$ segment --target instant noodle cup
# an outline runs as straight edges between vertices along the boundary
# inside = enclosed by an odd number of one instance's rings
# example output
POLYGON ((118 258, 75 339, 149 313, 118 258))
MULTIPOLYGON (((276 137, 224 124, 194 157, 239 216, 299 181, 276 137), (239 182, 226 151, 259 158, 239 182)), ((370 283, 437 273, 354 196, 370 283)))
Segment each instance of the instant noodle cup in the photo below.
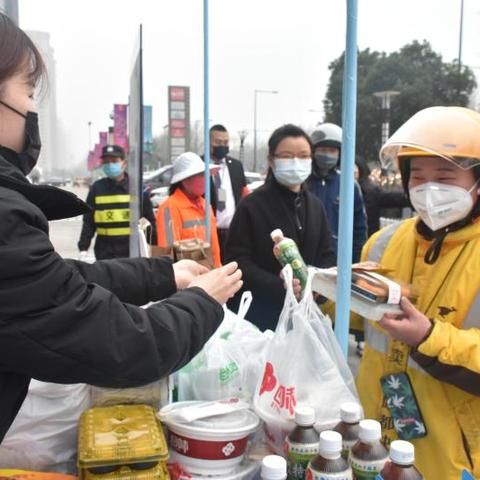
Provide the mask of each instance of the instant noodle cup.
POLYGON ((171 463, 177 463, 191 474, 204 475, 224 475, 232 472, 239 466, 244 458, 249 438, 260 426, 260 421, 256 414, 237 400, 239 408, 225 409, 225 402, 181 402, 164 407, 160 413, 160 419, 168 428, 168 441, 170 448, 171 463), (182 419, 181 412, 183 408, 190 413, 195 412, 195 407, 202 409, 205 405, 209 406, 208 417, 199 418, 189 421, 182 419), (224 413, 215 414, 216 407, 219 411, 224 413))

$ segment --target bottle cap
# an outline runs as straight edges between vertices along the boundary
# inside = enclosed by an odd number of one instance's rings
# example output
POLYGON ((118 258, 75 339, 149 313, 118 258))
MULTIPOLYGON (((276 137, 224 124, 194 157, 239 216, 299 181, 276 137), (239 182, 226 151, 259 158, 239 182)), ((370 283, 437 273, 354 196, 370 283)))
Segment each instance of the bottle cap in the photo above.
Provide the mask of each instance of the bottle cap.
POLYGON ((275 455, 270 455, 263 458, 261 470, 261 478, 264 480, 283 480, 287 478, 287 464, 286 460, 282 457, 275 455))
POLYGON ((273 241, 280 240, 284 238, 284 237, 283 233, 281 229, 276 229, 272 231, 271 234, 270 234, 273 241))
POLYGON ((316 420, 316 416, 314 408, 306 405, 298 406, 295 409, 295 423, 300 426, 313 426, 316 420))
POLYGON ((381 439, 381 426, 379 422, 375 420, 360 420, 359 437, 361 441, 375 441, 381 439))
POLYGON ((323 431, 320 435, 319 450, 320 454, 325 453, 329 455, 335 454, 339 454, 342 450, 342 437, 340 433, 333 431, 323 431))
POLYGON ((359 422, 362 418, 362 410, 361 406, 357 403, 353 402, 346 402, 340 405, 340 416, 342 421, 348 423, 355 423, 359 422))
POLYGON ((391 442, 390 449, 390 457, 393 463, 401 465, 412 465, 415 460, 414 445, 409 442, 401 440, 396 440, 391 442))

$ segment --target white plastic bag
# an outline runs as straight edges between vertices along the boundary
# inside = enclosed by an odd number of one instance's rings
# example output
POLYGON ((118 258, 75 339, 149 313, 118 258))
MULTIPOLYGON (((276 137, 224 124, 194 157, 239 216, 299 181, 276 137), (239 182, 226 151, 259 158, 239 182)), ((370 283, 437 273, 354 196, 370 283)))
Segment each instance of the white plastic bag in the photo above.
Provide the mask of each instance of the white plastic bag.
POLYGON ((218 400, 234 396, 251 402, 259 378, 262 373, 262 359, 268 342, 273 336, 273 332, 262 332, 254 325, 244 319, 252 300, 251 292, 245 292, 241 300, 238 315, 226 309, 223 322, 198 355, 178 373, 178 386, 179 400, 218 400))
POLYGON ((17 416, 0 446, 0 467, 5 468, 68 473, 75 473, 76 469, 77 437, 78 422, 81 414, 90 407, 90 387, 84 384, 62 385, 31 380, 27 396, 17 416))
POLYGON ((356 390, 353 377, 333 333, 329 318, 323 315, 313 299, 311 287, 314 270, 309 268, 309 275, 303 299, 298 303, 293 293, 291 268, 287 266, 283 272, 288 286, 284 304, 274 337, 267 350, 262 378, 257 387, 254 399, 254 407, 257 413, 265 422, 267 442, 278 454, 283 453, 283 445, 285 437, 293 427, 294 409, 297 404, 306 404, 315 408, 317 424, 327 424, 338 418, 340 404, 349 401, 358 402, 356 390))

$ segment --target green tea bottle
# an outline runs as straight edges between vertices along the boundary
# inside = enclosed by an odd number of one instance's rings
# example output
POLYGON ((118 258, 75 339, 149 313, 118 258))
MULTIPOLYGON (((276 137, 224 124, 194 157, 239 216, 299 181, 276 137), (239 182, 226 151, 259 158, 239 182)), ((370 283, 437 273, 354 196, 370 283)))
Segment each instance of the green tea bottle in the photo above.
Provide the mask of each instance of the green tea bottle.
POLYGON ((359 441, 351 448, 350 460, 355 480, 374 480, 384 467, 388 459, 388 451, 381 442, 381 426, 379 422, 374 420, 363 420, 360 422, 359 435, 359 441))
POLYGON ((288 436, 285 443, 285 452, 287 456, 288 474, 288 480, 305 480, 305 475, 308 464, 318 453, 319 443, 319 436, 317 432, 314 428, 316 418, 314 408, 307 406, 297 406, 295 410, 295 419, 296 427, 288 436))
POLYGON ((287 480, 287 464, 286 460, 282 457, 275 455, 270 455, 263 458, 261 469, 260 478, 262 480, 287 480))
POLYGON ((341 421, 332 429, 342 435, 342 454, 343 458, 348 459, 350 454, 350 451, 353 446, 358 441, 359 433, 359 423, 362 418, 362 408, 358 403, 352 402, 346 402, 340 405, 340 417, 341 421))
POLYGON ((342 450, 342 437, 338 432, 330 431, 325 431, 320 434, 319 450, 319 454, 312 460, 308 466, 306 480, 352 480, 352 471, 347 460, 343 458, 341 454, 342 450))
POLYGON ((387 462, 381 472, 381 476, 383 480, 423 480, 424 478, 422 474, 414 467, 415 457, 414 445, 409 442, 400 440, 394 440, 390 446, 390 461, 387 462))
POLYGON ((273 253, 282 266, 291 265, 294 277, 299 279, 303 290, 306 284, 308 276, 308 269, 302 257, 294 240, 284 236, 281 229, 276 229, 271 232, 271 237, 274 243, 273 253))

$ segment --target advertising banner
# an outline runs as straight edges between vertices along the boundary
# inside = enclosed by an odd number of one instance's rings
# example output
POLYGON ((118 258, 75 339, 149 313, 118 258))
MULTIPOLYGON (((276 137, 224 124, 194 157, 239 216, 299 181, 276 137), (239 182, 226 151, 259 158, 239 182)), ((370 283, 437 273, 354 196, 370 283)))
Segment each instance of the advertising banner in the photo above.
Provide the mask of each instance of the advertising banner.
POLYGON ((114 123, 114 144, 118 145, 124 148, 128 154, 128 142, 127 123, 127 119, 128 105, 122 104, 115 104, 114 107, 113 119, 114 123))
POLYGON ((169 128, 169 150, 171 163, 179 155, 189 150, 190 146, 190 91, 189 87, 179 86, 168 86, 168 93, 169 128))

